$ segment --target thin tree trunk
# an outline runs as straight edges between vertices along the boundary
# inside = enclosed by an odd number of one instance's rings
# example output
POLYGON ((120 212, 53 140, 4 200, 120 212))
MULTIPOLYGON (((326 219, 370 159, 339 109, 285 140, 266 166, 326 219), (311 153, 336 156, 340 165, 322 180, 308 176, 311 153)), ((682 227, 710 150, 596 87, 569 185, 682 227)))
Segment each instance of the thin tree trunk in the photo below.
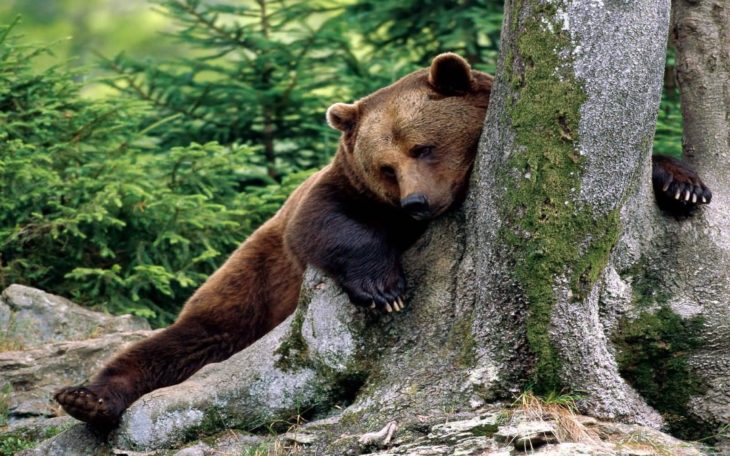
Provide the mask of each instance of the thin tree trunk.
MULTIPOLYGON (((273 108, 267 100, 264 100, 263 107, 263 138, 264 156, 266 161, 267 173, 272 179, 278 179, 278 172, 276 168, 276 158, 274 142, 275 129, 274 124, 274 115, 273 108)), ((270 27, 266 0, 257 0, 260 11, 260 24, 262 34, 265 40, 269 39, 270 27)), ((271 64, 267 62, 264 66, 262 73, 262 87, 267 90, 271 90, 271 73, 272 71, 271 64)))
MULTIPOLYGON (((673 40, 677 53, 677 77, 680 88, 684 121, 683 134, 683 148, 686 159, 702 167, 706 161, 699 158, 708 155, 718 156, 728 152, 730 145, 730 124, 728 120, 730 113, 730 5, 724 0, 705 0, 701 1, 673 0, 672 28, 673 40)), ((703 175, 709 175, 714 170, 702 168, 703 175)))
POLYGON ((677 79, 680 89, 684 124, 683 148, 685 157, 696 169, 713 192, 713 201, 701 215, 688 222, 667 224, 666 242, 660 261, 667 265, 663 280, 669 293, 668 305, 679 314, 702 325, 700 342, 688 358, 688 372, 691 376, 692 395, 686 403, 687 411, 694 422, 692 437, 713 435, 714 428, 730 423, 730 383, 730 304, 730 226, 727 221, 730 210, 730 110, 730 4, 723 0, 703 0, 699 1, 673 0, 671 29, 677 57, 677 79))

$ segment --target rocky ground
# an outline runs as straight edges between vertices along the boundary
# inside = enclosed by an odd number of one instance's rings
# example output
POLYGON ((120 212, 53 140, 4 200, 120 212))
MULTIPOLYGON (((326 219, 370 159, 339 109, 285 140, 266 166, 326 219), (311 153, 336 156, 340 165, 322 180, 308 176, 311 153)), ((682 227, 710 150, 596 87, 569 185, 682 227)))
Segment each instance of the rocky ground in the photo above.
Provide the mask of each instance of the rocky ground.
MULTIPOLYGON (((124 440, 113 435, 101 436, 63 413, 52 400, 52 392, 59 387, 83 382, 120 348, 152 333, 145 321, 131 316, 113 317, 84 309, 65 299, 23 286, 13 285, 0 294, 0 455, 161 455, 192 456, 245 455, 249 456, 346 454, 351 455, 505 455, 530 454, 553 455, 679 455, 722 454, 719 450, 681 441, 661 432, 646 427, 605 422, 574 414, 564 405, 546 403, 533 397, 516 404, 490 404, 468 412, 436 411, 432 414, 414 416, 407 420, 388 422, 384 427, 354 436, 343 431, 342 413, 308 422, 300 416, 292 417, 290 422, 264 426, 254 434, 231 429, 220 432, 220 425, 210 432, 203 429, 170 447, 145 451, 133 451, 119 447, 124 440)), ((185 389, 188 382, 173 388, 185 389)), ((136 432, 151 432, 140 427, 136 432)))

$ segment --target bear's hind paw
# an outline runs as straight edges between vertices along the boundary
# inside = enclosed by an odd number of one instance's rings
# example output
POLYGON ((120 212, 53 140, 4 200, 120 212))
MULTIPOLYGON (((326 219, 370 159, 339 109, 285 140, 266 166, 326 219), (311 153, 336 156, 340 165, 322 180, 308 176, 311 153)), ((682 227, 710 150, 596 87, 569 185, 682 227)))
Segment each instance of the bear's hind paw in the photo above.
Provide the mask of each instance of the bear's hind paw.
POLYGON ((112 400, 104 397, 87 387, 66 387, 56 392, 54 396, 55 399, 69 415, 77 419, 99 427, 112 427, 116 425, 120 417, 119 407, 115 407, 112 400))

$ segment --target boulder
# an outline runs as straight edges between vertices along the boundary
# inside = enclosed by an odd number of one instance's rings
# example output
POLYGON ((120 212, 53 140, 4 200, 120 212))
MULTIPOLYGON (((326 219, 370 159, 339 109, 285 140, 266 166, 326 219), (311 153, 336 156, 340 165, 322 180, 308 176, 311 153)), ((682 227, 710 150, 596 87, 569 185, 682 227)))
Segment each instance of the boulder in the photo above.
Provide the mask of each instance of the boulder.
POLYGON ((105 364, 107 360, 126 345, 142 339, 153 333, 145 319, 128 315, 116 317, 84 308, 64 298, 22 285, 11 285, 0 294, 0 414, 0 444, 10 439, 26 442, 45 439, 73 426, 77 421, 65 415, 52 398, 55 391, 61 387, 84 382, 105 364))
POLYGON ((5 289, 0 296, 0 346, 13 350, 35 348, 49 343, 72 340, 82 340, 116 332, 124 332, 150 329, 149 324, 143 318, 130 315, 112 316, 84 308, 64 298, 22 285, 14 284, 5 289))

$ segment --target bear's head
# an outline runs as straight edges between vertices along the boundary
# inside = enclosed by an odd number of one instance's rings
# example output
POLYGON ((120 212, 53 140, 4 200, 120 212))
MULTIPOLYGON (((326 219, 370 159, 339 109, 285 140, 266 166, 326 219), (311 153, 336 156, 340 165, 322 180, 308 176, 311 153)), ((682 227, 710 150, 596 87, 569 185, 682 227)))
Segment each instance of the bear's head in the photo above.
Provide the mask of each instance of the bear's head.
POLYGON ((472 70, 464 59, 454 53, 445 53, 436 57, 429 68, 411 73, 394 83, 352 104, 336 103, 327 110, 327 120, 332 127, 342 132, 338 158, 343 162, 350 181, 359 189, 387 204, 401 208, 415 219, 430 219, 442 213, 463 195, 474 159, 488 104, 493 79, 490 75, 472 70))

